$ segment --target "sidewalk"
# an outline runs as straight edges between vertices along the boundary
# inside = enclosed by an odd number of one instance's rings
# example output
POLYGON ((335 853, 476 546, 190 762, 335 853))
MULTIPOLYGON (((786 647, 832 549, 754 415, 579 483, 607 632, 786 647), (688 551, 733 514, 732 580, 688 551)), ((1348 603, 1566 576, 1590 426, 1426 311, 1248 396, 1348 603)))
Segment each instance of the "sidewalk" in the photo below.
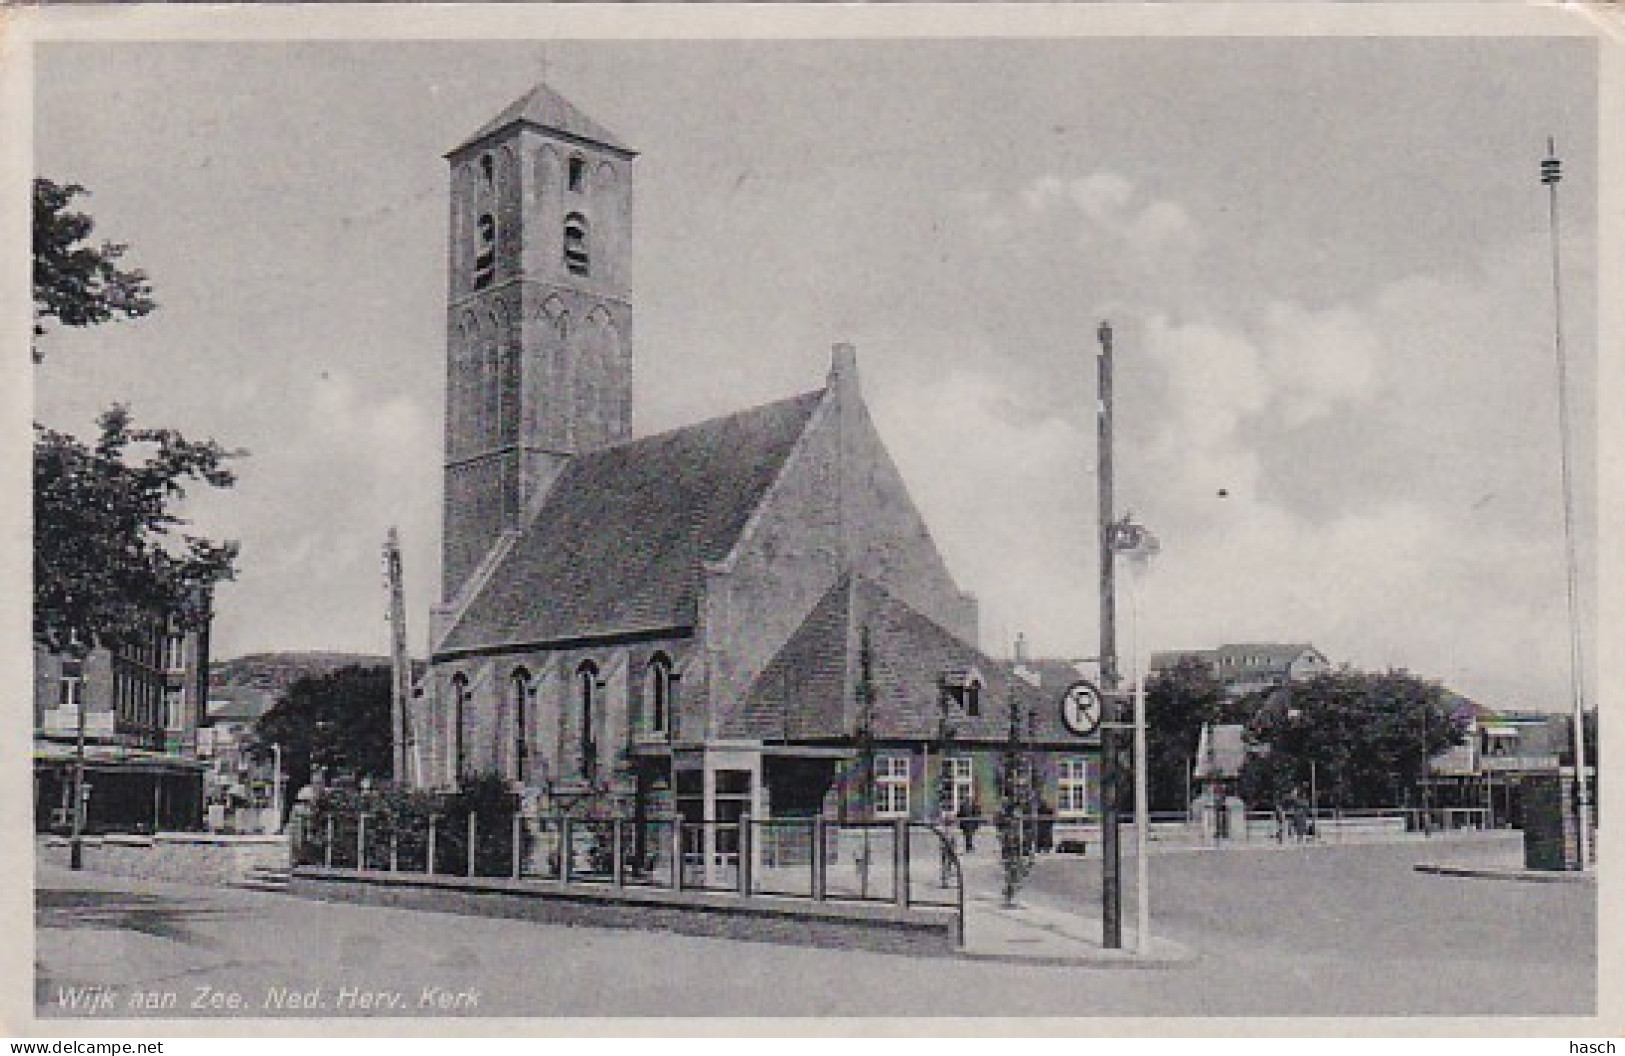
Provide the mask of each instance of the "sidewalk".
POLYGON ((1153 934, 1149 949, 1140 954, 1131 920, 1123 920, 1122 949, 1108 949, 1103 942, 1103 924, 1098 911, 1090 914, 1084 906, 1077 912, 1064 911, 1018 896, 1014 908, 1002 905, 1002 867, 996 855, 976 853, 961 858, 965 871, 965 941, 959 955, 966 959, 1063 966, 1106 968, 1171 968, 1195 963, 1198 953, 1179 943, 1153 934))

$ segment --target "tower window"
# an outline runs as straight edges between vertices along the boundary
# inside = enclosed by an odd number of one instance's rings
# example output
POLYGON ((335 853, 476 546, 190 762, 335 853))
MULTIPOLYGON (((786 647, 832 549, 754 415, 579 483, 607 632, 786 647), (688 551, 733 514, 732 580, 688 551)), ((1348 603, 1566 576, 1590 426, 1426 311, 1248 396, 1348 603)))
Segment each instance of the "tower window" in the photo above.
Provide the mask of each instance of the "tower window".
POLYGON ((479 244, 475 262, 474 285, 475 290, 487 288, 494 278, 496 233, 494 220, 490 213, 480 215, 478 222, 479 244))
POLYGON ((568 190, 578 192, 583 190, 586 168, 585 160, 578 156, 572 156, 568 163, 568 190))
POLYGON ((494 180, 494 161, 490 155, 486 154, 481 157, 480 162, 481 175, 484 187, 489 189, 493 186, 494 180))
POLYGON ((588 244, 588 226, 585 217, 579 213, 571 213, 565 218, 564 231, 564 258, 567 269, 573 274, 586 275, 590 272, 588 244))

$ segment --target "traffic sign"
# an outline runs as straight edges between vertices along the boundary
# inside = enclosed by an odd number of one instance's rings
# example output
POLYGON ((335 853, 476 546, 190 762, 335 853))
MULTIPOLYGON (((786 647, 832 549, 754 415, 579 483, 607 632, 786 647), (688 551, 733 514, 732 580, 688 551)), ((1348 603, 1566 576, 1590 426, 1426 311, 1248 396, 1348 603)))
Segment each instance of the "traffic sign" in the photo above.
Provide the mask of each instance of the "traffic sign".
POLYGON ((1089 736, 1099 730, 1104 710, 1103 698, 1097 687, 1085 680, 1079 680, 1068 686, 1060 701, 1060 714, 1063 725, 1072 733, 1081 737, 1089 736))

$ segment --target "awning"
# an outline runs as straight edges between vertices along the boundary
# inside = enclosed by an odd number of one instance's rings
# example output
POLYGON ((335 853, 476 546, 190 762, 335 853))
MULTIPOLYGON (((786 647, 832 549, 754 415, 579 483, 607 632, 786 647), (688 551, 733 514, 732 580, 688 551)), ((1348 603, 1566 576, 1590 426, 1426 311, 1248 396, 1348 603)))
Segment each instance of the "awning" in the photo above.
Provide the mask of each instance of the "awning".
MULTIPOLYGON (((209 767, 198 759, 158 751, 131 748, 122 745, 86 744, 83 758, 87 767, 103 770, 201 772, 209 767)), ((78 760, 75 744, 36 739, 34 743, 34 760, 36 764, 59 765, 74 765, 78 760)))

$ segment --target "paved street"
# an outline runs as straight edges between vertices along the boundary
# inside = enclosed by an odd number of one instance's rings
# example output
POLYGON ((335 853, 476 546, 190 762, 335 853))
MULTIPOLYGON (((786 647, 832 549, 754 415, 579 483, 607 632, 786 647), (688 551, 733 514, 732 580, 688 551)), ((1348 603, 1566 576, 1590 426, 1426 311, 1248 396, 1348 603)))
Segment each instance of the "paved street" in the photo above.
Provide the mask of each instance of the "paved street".
MULTIPOLYGON (((1485 848, 1435 843, 1175 852, 1154 855, 1155 931, 1199 952, 1194 964, 1162 969, 1065 968, 808 949, 653 933, 584 929, 316 902, 270 893, 130 882, 40 868, 37 998, 42 1016, 60 1015, 65 994, 94 1002, 99 985, 108 996, 92 1015, 123 1018, 135 994, 176 995, 153 1015, 453 1014, 491 1016, 733 1015, 820 1016, 1487 1014, 1589 1014, 1595 1002, 1595 887, 1425 875, 1410 868, 1417 860, 1507 858, 1508 844, 1485 848)), ((1049 905, 1079 905, 1098 915, 1099 860, 1052 856, 1040 861, 1025 899, 1049 905)))

